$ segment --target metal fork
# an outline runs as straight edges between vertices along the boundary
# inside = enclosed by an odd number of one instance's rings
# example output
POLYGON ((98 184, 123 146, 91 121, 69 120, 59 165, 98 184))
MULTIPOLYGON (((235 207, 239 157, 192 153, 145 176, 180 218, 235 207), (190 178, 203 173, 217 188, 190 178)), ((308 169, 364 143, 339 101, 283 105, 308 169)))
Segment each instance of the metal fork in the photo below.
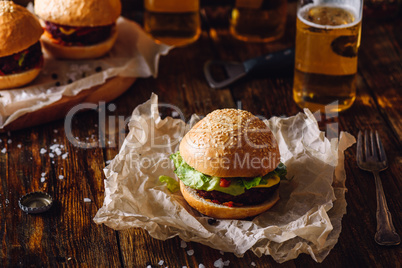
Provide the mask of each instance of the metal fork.
POLYGON ((364 142, 363 139, 361 130, 358 134, 357 149, 357 154, 356 158, 358 166, 363 170, 372 172, 375 178, 377 203, 377 209, 376 213, 377 223, 377 230, 374 238, 377 243, 381 245, 396 245, 400 244, 400 237, 396 232, 392 222, 392 218, 388 208, 382 185, 381 180, 379 176, 379 172, 386 169, 388 166, 387 158, 380 138, 377 131, 375 131, 375 136, 372 130, 369 134, 367 130, 364 133, 364 142))

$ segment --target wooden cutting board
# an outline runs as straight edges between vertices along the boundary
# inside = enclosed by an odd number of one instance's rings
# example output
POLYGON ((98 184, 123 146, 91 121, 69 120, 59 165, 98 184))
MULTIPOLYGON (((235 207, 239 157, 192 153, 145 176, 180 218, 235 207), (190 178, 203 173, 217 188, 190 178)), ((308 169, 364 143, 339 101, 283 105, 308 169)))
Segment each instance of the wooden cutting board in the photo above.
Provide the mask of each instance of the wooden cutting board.
POLYGON ((98 104, 100 101, 109 102, 115 99, 121 95, 135 82, 136 78, 130 77, 122 77, 118 76, 108 79, 104 84, 95 86, 86 90, 84 90, 75 96, 65 96, 60 100, 54 103, 44 107, 36 111, 25 114, 12 122, 0 130, 2 132, 17 130, 34 126, 50 122, 56 120, 64 118, 67 113, 75 106, 82 103, 91 103, 98 104))

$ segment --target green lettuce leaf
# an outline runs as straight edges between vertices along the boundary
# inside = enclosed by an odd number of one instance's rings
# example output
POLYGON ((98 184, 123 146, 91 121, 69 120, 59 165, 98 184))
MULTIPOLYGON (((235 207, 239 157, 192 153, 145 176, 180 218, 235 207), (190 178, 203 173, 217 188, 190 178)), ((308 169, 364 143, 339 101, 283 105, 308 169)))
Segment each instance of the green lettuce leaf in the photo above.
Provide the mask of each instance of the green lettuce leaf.
POLYGON ((179 190, 180 188, 179 184, 175 179, 165 175, 161 175, 160 177, 159 175, 159 181, 163 183, 166 183, 167 185, 168 190, 173 193, 179 190))
POLYGON ((246 189, 252 188, 261 184, 267 184, 269 178, 276 176, 283 178, 286 174, 286 166, 281 163, 281 165, 278 170, 279 171, 275 170, 262 177, 248 178, 230 178, 231 184, 227 187, 220 187, 220 177, 210 176, 202 173, 196 170, 187 164, 182 158, 179 152, 175 152, 177 153, 171 155, 170 158, 174 163, 175 167, 176 167, 175 172, 178 177, 185 185, 195 189, 200 190, 210 191, 214 190, 230 194, 236 196, 244 193, 246 189))

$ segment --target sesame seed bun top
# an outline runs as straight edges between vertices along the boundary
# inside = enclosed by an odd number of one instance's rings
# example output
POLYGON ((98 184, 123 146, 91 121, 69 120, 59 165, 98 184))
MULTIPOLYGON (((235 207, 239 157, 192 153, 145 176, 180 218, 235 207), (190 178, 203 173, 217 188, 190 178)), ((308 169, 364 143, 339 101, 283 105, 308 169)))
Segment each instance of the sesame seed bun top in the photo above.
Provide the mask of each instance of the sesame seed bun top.
POLYGON ((113 24, 120 15, 121 11, 121 4, 120 0, 46 0, 35 0, 35 12, 41 19, 62 25, 82 27, 85 26, 91 27, 98 26, 103 26, 113 24))
POLYGON ((20 52, 34 44, 38 41, 43 32, 43 30, 39 22, 35 16, 25 8, 10 1, 0 1, 0 26, 1 24, 0 33, 0 57, 8 56, 20 52))
POLYGON ((263 176, 276 168, 280 161, 280 155, 278 146, 275 138, 266 124, 257 117, 246 111, 233 109, 221 109, 210 113, 203 119, 196 124, 184 137, 180 144, 179 150, 181 155, 185 162, 198 171, 208 175, 222 177, 250 177, 263 176))

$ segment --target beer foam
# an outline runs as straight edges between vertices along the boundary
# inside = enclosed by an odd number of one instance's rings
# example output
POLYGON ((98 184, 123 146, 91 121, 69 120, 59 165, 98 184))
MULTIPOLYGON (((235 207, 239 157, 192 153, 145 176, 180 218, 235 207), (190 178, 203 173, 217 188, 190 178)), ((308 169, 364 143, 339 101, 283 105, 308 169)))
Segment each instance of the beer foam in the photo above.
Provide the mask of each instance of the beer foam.
POLYGON ((297 14, 297 18, 305 24, 315 28, 326 29, 338 29, 355 26, 356 25, 361 22, 362 16, 362 8, 358 9, 360 8, 356 6, 347 5, 333 4, 323 4, 325 3, 319 4, 312 3, 306 5, 299 9, 298 13, 297 14), (340 8, 345 10, 353 15, 355 19, 352 23, 345 24, 339 25, 323 25, 315 23, 310 21, 305 18, 310 9, 314 8, 312 7, 327 7, 340 8), (359 12, 360 9, 360 14, 359 12))

